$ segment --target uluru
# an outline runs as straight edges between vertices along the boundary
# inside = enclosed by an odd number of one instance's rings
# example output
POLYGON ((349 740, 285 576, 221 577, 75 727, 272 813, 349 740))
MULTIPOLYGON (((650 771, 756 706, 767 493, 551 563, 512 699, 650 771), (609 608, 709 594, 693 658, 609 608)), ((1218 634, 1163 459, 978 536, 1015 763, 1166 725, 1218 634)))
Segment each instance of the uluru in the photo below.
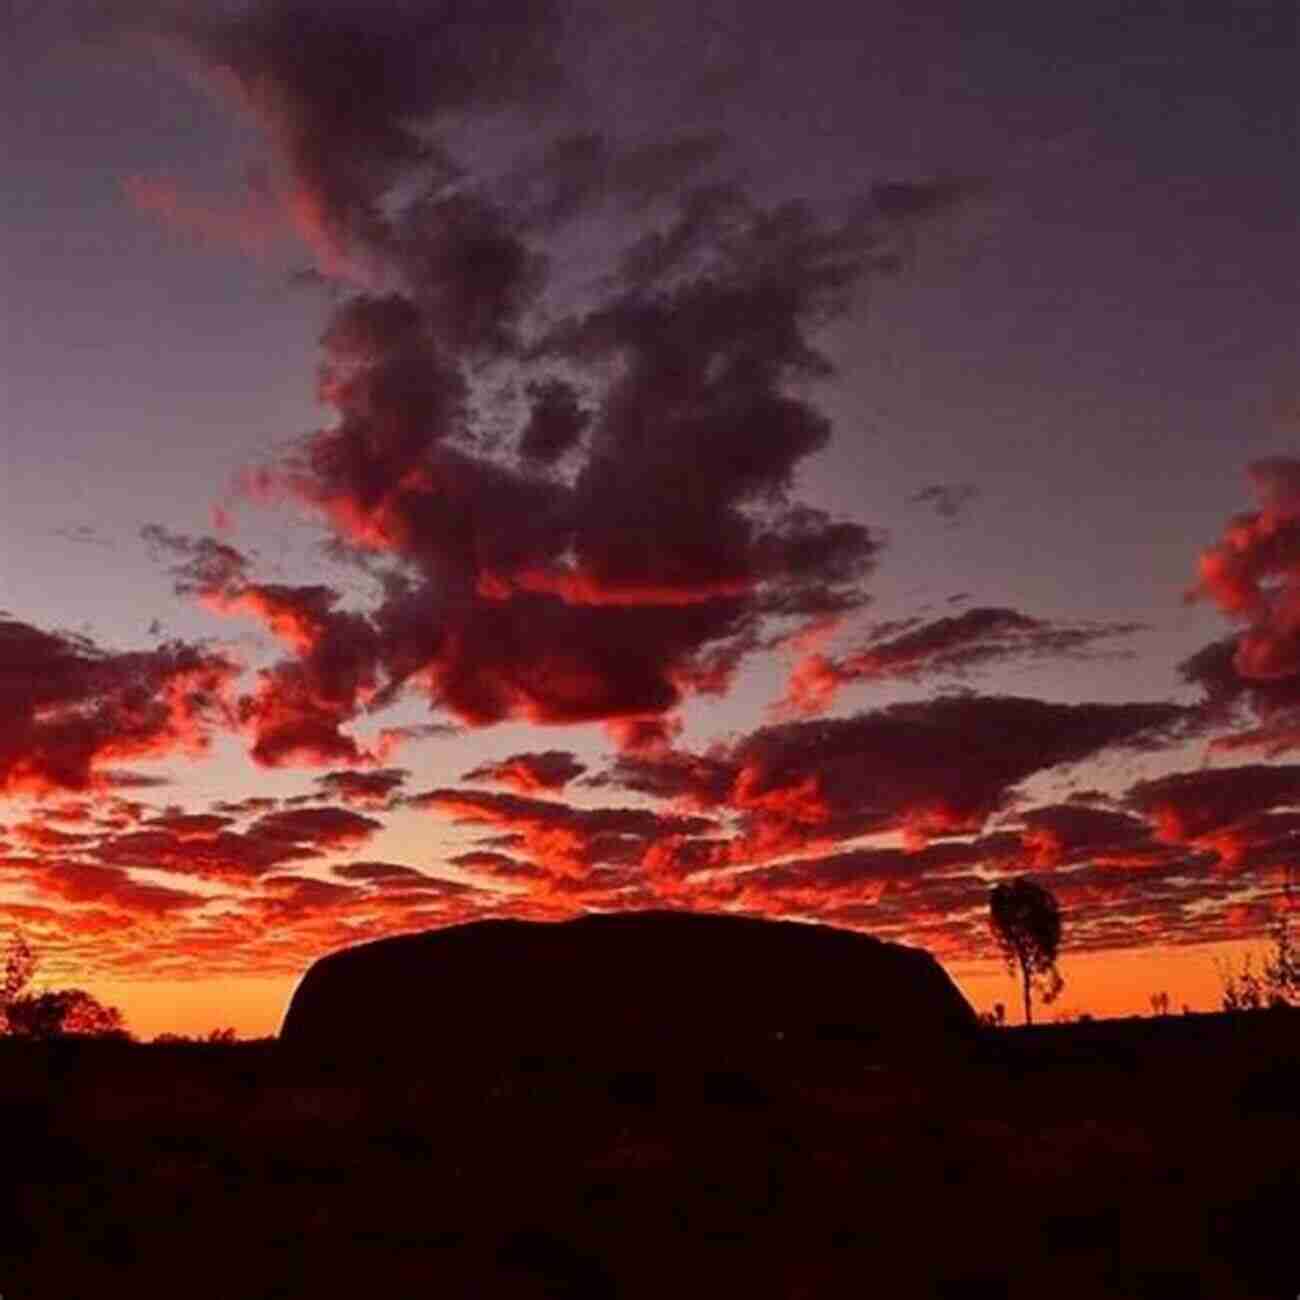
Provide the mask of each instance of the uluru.
POLYGON ((744 1050, 776 1041, 791 1045, 829 1038, 867 1043, 883 1058, 959 1051, 977 1032, 977 1016, 937 961, 922 950, 827 926, 733 915, 653 911, 591 914, 558 923, 491 919, 375 941, 331 953, 311 964, 292 996, 279 1034, 285 1046, 335 1057, 363 1058, 545 1055, 744 1050))

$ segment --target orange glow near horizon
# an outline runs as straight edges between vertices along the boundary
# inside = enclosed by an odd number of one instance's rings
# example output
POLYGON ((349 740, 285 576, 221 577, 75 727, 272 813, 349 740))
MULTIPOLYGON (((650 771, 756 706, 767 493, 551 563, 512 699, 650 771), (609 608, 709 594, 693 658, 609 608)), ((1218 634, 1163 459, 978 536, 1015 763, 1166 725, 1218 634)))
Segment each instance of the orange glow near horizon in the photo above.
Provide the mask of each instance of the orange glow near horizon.
MULTIPOLYGON (((1034 1005, 1035 1024, 1086 1014, 1099 1019, 1150 1015, 1150 995, 1165 990, 1176 1013, 1185 1005, 1195 1012, 1219 1011, 1222 988, 1216 963, 1236 971, 1247 953, 1261 954, 1263 943, 1234 941, 1213 944, 1129 949, 1073 955, 1064 950, 1059 964, 1066 986, 1054 1005, 1034 1005)), ((233 1027, 242 1039, 275 1036, 300 975, 265 978, 174 981, 87 980, 83 985, 103 1002, 119 1007, 131 1032, 143 1041, 167 1032, 202 1037, 215 1028, 233 1027)), ((949 975, 978 1013, 991 1010, 996 1002, 1005 1004, 1008 1024, 1017 1025, 1024 1019, 1019 984, 1000 963, 944 963, 949 975)))

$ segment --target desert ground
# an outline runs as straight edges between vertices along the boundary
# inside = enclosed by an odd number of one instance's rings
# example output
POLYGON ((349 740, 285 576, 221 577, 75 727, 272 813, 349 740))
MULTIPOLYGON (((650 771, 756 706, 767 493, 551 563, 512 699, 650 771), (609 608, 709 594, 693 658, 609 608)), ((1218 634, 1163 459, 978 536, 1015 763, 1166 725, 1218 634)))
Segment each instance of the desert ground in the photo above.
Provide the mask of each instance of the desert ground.
POLYGON ((852 1040, 756 1044, 751 1052, 650 1059, 592 1051, 576 1057, 457 1056, 413 1010, 410 1033, 431 1035, 424 1061, 333 1061, 293 1056, 277 1041, 227 1044, 0 1040, 5 1205, 0 1216, 0 1292, 6 1300, 69 1300, 100 1296, 287 1297, 803 1297, 1145 1297, 1149 1300, 1290 1300, 1300 1293, 1300 1010, 1177 1016, 987 1031, 965 1059, 944 1064, 881 1060, 873 1046, 852 1040))

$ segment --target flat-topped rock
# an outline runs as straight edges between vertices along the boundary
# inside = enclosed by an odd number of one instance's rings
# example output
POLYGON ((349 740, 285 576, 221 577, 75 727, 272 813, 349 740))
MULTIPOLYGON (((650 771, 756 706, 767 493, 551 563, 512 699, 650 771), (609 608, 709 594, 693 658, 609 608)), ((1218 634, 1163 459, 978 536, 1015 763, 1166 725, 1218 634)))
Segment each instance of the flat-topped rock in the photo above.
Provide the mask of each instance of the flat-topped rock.
POLYGON ((330 954, 311 965, 292 996, 279 1036, 286 1045, 336 1057, 586 1055, 728 1049, 839 1038, 868 1043, 885 1059, 965 1049, 978 1033, 976 1015, 939 964, 925 951, 830 927, 740 916, 678 912, 596 914, 556 923, 489 920, 375 941, 330 954))

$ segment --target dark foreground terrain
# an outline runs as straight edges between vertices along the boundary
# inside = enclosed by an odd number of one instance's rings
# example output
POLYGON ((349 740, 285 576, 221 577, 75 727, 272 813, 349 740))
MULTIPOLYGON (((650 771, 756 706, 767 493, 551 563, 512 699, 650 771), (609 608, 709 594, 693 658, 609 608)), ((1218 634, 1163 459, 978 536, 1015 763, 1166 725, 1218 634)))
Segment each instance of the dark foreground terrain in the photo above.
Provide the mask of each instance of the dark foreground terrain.
POLYGON ((881 1067, 860 1043, 771 1044, 743 1059, 448 1059, 424 1065, 345 1067, 292 1058, 277 1044, 0 1043, 0 1292, 6 1300, 124 1297, 669 1297, 1128 1297, 1293 1300, 1300 1287, 1300 1013, 1263 1012, 1059 1026, 993 1033, 967 1064, 881 1067))

